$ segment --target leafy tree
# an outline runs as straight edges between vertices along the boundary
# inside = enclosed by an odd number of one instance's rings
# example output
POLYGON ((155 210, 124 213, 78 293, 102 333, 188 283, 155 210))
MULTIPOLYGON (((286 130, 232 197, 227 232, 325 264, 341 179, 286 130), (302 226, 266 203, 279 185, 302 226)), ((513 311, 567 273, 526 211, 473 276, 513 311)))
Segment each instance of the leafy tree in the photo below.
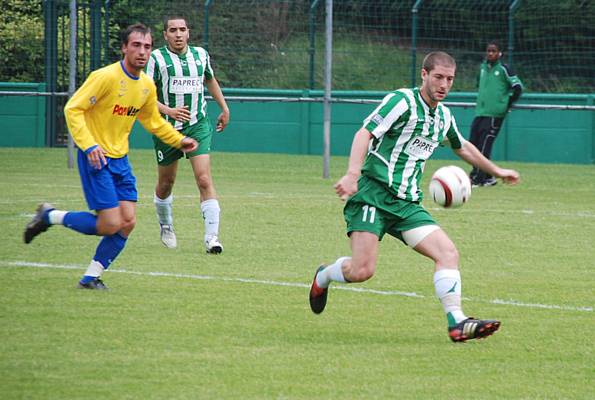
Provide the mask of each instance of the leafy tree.
POLYGON ((40 82, 44 80, 44 25, 41 1, 21 0, 3 0, 0 15, 0 81, 9 82, 40 82))

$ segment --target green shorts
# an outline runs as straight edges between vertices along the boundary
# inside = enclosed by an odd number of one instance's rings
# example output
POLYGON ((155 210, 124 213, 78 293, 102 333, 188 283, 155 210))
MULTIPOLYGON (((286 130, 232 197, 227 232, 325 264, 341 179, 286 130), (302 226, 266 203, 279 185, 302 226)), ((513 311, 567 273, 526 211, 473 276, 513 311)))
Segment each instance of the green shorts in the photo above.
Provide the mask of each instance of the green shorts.
POLYGON ((375 234, 381 241, 385 233, 395 237, 404 242, 401 233, 419 227, 427 225, 437 225, 429 213, 417 202, 413 202, 400 199, 389 192, 384 184, 362 175, 358 181, 358 192, 347 200, 344 209, 344 215, 347 226, 348 236, 354 231, 363 231, 375 234))
MULTIPOLYGON (((198 148, 192 152, 186 153, 186 158, 190 158, 197 155, 208 154, 210 151, 213 130, 208 118, 204 118, 197 123, 191 126, 184 128, 179 132, 184 135, 193 138, 198 141, 198 148)), ((184 152, 176 148, 170 146, 164 143, 159 139, 153 135, 154 147, 157 161, 159 165, 165 166, 171 164, 184 156, 184 152)))

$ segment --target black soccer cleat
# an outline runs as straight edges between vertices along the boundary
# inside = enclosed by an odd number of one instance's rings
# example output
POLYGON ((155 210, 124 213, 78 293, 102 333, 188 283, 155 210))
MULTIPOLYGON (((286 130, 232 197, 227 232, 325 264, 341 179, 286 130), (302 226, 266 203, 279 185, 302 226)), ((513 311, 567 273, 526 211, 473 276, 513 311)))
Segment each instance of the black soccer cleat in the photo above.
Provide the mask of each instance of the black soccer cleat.
POLYGON ((493 177, 486 179, 481 186, 485 187, 489 187, 497 185, 498 181, 493 177))
POLYGON ((43 217, 46 212, 55 209, 52 205, 48 203, 42 203, 37 206, 36 213, 30 222, 28 223, 24 232, 24 241, 27 245, 32 241, 34 237, 47 230, 51 225, 44 221, 43 217))
POLYGON ((494 320, 478 320, 472 317, 470 317, 449 328, 449 336, 453 342, 464 342, 471 339, 481 339, 490 336, 498 330, 500 326, 500 321, 494 320))
POLYGON ((77 288, 81 289, 100 290, 109 290, 109 289, 103 282, 100 278, 95 278, 95 279, 88 283, 82 284, 84 283, 79 282, 77 288))
POLYGON ((312 312, 316 314, 321 314, 324 310, 327 302, 328 292, 328 288, 321 288, 317 285, 316 280, 318 273, 322 271, 326 266, 321 264, 317 270, 314 276, 313 282, 309 294, 309 301, 312 312))

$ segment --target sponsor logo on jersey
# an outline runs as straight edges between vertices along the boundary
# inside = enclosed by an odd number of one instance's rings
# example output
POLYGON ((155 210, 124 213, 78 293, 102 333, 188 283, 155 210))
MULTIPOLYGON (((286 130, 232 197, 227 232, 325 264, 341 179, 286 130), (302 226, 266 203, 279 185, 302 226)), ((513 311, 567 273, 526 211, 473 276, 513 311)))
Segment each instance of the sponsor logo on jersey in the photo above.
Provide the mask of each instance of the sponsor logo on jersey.
POLYGON ((199 91, 201 87, 201 79, 198 77, 187 77, 175 76, 170 78, 169 92, 176 94, 187 94, 199 91))
POLYGON ((125 116, 129 116, 134 117, 138 113, 140 109, 136 108, 133 106, 122 106, 118 104, 116 104, 113 109, 112 114, 114 115, 125 116))
POLYGON ((375 123, 377 124, 375 125, 380 125, 383 121, 384 118, 380 115, 379 114, 375 114, 372 118, 371 121, 375 123))
POLYGON ((419 159, 428 159, 432 154, 436 148, 438 144, 426 138, 420 136, 416 136, 410 141, 405 150, 408 155, 413 156, 419 159))

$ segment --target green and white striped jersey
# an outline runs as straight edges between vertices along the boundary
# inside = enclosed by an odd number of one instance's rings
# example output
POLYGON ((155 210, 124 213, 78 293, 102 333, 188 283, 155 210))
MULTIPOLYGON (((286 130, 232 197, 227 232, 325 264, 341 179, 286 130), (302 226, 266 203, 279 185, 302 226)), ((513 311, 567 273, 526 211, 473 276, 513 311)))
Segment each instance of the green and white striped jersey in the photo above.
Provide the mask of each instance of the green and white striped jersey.
POLYGON ((362 168, 362 174, 388 185, 387 189, 397 197, 405 200, 417 202, 422 200, 423 196, 420 184, 426 162, 439 145, 446 144, 455 149, 460 149, 465 141, 457 128, 454 117, 448 108, 441 103, 432 110, 423 99, 417 87, 413 89, 400 89, 387 95, 376 109, 365 119, 363 127, 372 133, 373 137, 370 142, 366 159, 362 168))
POLYGON ((206 50, 200 47, 189 47, 185 54, 179 55, 171 51, 165 46, 153 51, 147 64, 145 71, 154 81, 157 87, 158 101, 172 108, 187 106, 191 116, 190 121, 182 123, 174 120, 168 116, 164 116, 175 128, 179 130, 195 124, 206 116, 206 102, 204 96, 204 79, 211 79, 214 75, 210 62, 209 56, 206 50))

